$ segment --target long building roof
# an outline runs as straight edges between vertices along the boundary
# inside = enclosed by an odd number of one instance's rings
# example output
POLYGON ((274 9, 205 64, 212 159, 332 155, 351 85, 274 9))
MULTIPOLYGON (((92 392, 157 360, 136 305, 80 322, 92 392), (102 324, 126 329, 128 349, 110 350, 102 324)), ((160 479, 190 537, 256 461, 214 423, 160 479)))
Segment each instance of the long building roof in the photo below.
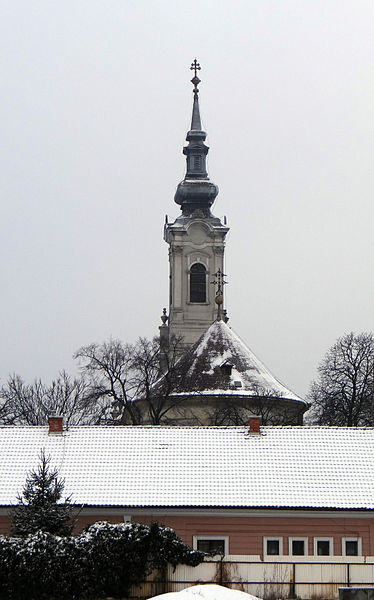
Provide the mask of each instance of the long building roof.
POLYGON ((22 492, 27 473, 37 468, 42 448, 65 481, 65 493, 72 494, 73 502, 90 506, 157 507, 215 507, 349 509, 374 509, 374 428, 286 427, 262 427, 260 434, 249 433, 246 427, 85 426, 72 427, 61 434, 48 434, 48 427, 28 427, 2 426, 0 430, 0 506, 16 503, 17 494, 22 492))

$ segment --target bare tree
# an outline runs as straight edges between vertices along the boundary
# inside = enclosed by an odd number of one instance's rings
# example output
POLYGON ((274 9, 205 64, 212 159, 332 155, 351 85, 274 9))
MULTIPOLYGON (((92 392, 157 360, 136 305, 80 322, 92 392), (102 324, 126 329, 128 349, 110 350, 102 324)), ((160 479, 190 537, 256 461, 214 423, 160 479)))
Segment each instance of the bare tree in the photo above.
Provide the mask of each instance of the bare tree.
POLYGON ((136 386, 133 380, 133 363, 134 347, 130 344, 124 344, 118 340, 110 340, 101 344, 91 344, 81 348, 74 354, 74 358, 79 360, 82 374, 84 378, 88 383, 87 400, 94 402, 104 398, 109 408, 106 414, 106 421, 113 421, 122 423, 139 424, 140 418, 136 407, 132 401, 136 393, 136 386))
POLYGON ((110 340, 101 344, 92 344, 77 351, 74 356, 80 362, 82 375, 89 384, 87 397, 96 400, 100 398, 106 398, 109 402, 110 409, 106 412, 106 422, 137 425, 144 422, 154 424, 166 423, 168 415, 178 400, 171 400, 171 394, 176 388, 176 381, 180 379, 174 375, 175 371, 174 367, 180 354, 180 341, 172 340, 166 352, 159 339, 149 340, 140 337, 136 344, 125 344, 117 340, 110 340))
POLYGON ((7 384, 2 387, 0 391, 1 402, 0 419, 3 424, 26 425, 43 425, 47 423, 49 414, 63 414, 66 425, 92 424, 99 422, 106 407, 102 401, 91 402, 87 397, 88 384, 81 378, 73 379, 63 370, 57 379, 49 385, 44 384, 41 380, 36 380, 31 384, 26 384, 20 376, 15 374, 9 377, 7 384))
POLYGON ((330 348, 318 369, 319 376, 317 380, 312 383, 308 398, 312 404, 308 421, 319 425, 340 426, 372 426, 374 422, 373 416, 374 398, 374 337, 372 333, 350 333, 338 339, 334 345, 330 348))
POLYGON ((134 366, 136 371, 137 391, 137 397, 142 399, 142 404, 145 406, 149 422, 154 425, 165 424, 172 424, 179 420, 176 410, 184 403, 184 396, 177 393, 183 388, 183 383, 186 370, 182 365, 178 364, 182 349, 182 338, 174 337, 170 339, 166 350, 156 337, 152 342, 140 338, 134 354, 134 366))
POLYGON ((173 339, 166 349, 157 338, 151 341, 141 337, 136 344, 126 344, 116 340, 110 340, 101 344, 91 344, 78 350, 75 355, 81 366, 81 377, 73 379, 64 371, 48 386, 39 379, 28 385, 19 375, 13 374, 0 390, 0 423, 19 425, 43 425, 47 423, 49 415, 54 413, 64 415, 66 425, 109 423, 138 425, 144 422, 154 424, 168 423, 168 413, 181 401, 181 397, 171 398, 171 394, 176 388, 181 376, 175 374, 174 366, 178 360, 181 350, 180 342, 173 339))

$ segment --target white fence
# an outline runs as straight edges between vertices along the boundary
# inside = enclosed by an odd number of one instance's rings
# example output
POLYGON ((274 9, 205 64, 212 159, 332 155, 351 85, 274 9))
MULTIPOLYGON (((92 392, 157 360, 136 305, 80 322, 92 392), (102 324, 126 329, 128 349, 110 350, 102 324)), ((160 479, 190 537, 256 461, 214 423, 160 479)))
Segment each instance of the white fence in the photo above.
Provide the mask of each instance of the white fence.
POLYGON ((374 587, 374 563, 300 562, 263 562, 227 560, 227 556, 225 560, 207 561, 195 567, 180 565, 174 571, 171 566, 165 574, 153 574, 146 582, 132 589, 131 598, 147 598, 167 592, 178 591, 190 586, 205 583, 215 583, 250 593, 261 598, 276 600, 281 598, 322 599, 335 599, 339 597, 338 587, 374 587))

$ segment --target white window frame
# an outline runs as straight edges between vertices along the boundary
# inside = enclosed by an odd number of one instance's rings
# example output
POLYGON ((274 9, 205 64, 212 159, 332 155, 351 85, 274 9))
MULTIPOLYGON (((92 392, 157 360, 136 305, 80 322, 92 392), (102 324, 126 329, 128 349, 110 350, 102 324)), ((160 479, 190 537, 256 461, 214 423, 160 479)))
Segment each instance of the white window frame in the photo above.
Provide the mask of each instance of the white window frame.
POLYGON ((333 556, 334 554, 334 542, 333 537, 323 537, 317 536, 319 537, 314 537, 314 555, 319 557, 328 556, 333 556), (327 555, 319 555, 317 552, 317 546, 319 541, 328 541, 329 543, 329 554, 327 555))
POLYGON ((297 536, 295 537, 289 537, 289 556, 293 556, 297 557, 302 556, 308 556, 308 537, 305 537, 297 536), (303 541, 304 543, 304 547, 305 553, 302 555, 296 555, 292 554, 292 542, 295 541, 303 541))
POLYGON ((264 557, 270 557, 270 558, 283 555, 283 537, 273 536, 264 536, 263 539, 263 553, 264 557), (267 542, 269 541, 278 541, 279 543, 279 553, 278 555, 270 554, 267 553, 267 542))
POLYGON ((353 536, 351 537, 342 537, 342 556, 347 556, 351 557, 352 555, 347 555, 346 552, 346 542, 348 542, 352 541, 357 542, 358 554, 353 556, 362 556, 362 538, 357 536, 353 536))
POLYGON ((225 556, 229 554, 229 536, 223 535, 209 535, 205 536, 201 535, 196 535, 194 536, 193 537, 193 547, 196 551, 197 549, 197 544, 199 540, 223 540, 224 542, 224 554, 225 556))

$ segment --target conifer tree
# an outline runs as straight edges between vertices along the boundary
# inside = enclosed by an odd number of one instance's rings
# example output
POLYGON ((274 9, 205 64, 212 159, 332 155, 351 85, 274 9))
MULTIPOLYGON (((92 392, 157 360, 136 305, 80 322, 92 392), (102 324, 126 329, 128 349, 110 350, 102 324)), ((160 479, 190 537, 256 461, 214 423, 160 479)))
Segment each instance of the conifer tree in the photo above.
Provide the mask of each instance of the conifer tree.
POLYGON ((12 522, 12 533, 17 536, 23 536, 40 531, 63 536, 70 535, 74 526, 72 515, 74 507, 69 496, 60 504, 64 488, 64 480, 58 477, 58 469, 50 467, 51 458, 46 456, 43 449, 40 455, 40 462, 37 470, 31 471, 28 476, 22 494, 17 497, 18 503, 12 510, 11 514, 12 522))

